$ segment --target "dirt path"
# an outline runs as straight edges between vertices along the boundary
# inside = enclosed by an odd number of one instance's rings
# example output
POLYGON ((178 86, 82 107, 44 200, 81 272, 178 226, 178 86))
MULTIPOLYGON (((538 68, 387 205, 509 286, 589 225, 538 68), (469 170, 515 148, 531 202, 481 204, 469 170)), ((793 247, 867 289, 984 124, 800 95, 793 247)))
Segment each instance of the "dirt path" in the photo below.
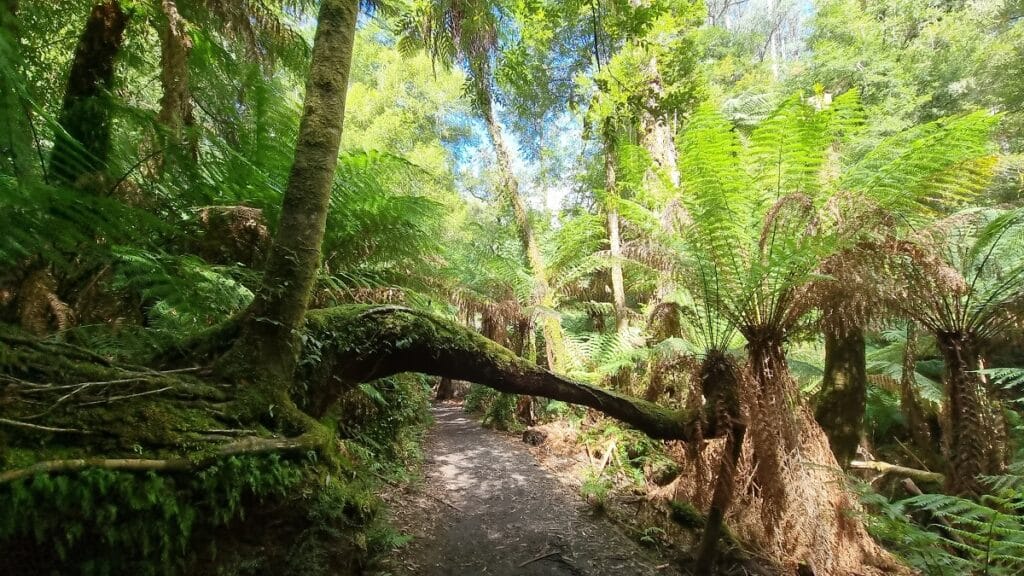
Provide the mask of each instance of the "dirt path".
POLYGON ((426 439, 425 484, 410 492, 391 495, 392 507, 398 528, 415 539, 388 560, 390 574, 434 576, 448 575, 585 576, 678 575, 668 562, 651 555, 602 518, 593 515, 589 507, 541 468, 522 442, 482 428, 458 406, 434 407, 436 423, 426 439))

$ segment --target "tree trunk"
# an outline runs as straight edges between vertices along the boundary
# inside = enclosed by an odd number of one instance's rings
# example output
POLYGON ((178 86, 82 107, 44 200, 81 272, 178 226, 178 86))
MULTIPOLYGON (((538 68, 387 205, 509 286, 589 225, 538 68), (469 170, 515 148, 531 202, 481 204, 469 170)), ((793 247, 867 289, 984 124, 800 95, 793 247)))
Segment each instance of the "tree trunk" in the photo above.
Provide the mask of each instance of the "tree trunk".
MULTIPOLYGON (((659 100, 663 92, 662 80, 658 63, 656 58, 652 56, 647 65, 645 71, 649 79, 648 88, 649 93, 640 116, 640 122, 641 144, 650 154, 653 161, 674 186, 680 186, 680 173, 678 167, 674 130, 668 119, 663 113, 655 112, 660 109, 659 100)), ((652 179, 650 174, 648 180, 652 179)))
POLYGON ((454 399, 455 395, 454 381, 450 378, 442 377, 439 383, 435 398, 436 401, 445 401, 454 399))
MULTIPOLYGON (((193 127, 195 120, 191 99, 190 80, 188 61, 193 45, 192 40, 186 31, 186 21, 180 16, 175 0, 155 0, 158 4, 158 31, 161 48, 160 64, 161 68, 160 79, 163 92, 160 103, 158 121, 167 131, 172 144, 181 143, 183 131, 193 127)), ((196 153, 196 146, 193 140, 187 144, 188 155, 194 158, 196 153)))
POLYGON ((59 129, 55 135, 50 161, 52 177, 63 183, 74 184, 84 175, 105 171, 110 148, 111 132, 109 92, 112 88, 115 61, 122 48, 128 17, 117 0, 108 0, 93 6, 75 50, 60 115, 59 129))
POLYGON ((18 67, 22 63, 19 51, 20 31, 17 18, 18 4, 17 0, 3 0, 0 4, 0 161, 4 170, 16 177, 19 183, 38 180, 39 176, 39 167, 32 142, 31 126, 29 125, 28 104, 22 94, 22 87, 17 85, 20 74, 18 67))
POLYGON ((838 461, 844 466, 854 459, 862 434, 867 388, 866 361, 866 349, 863 331, 860 327, 840 328, 825 326, 825 363, 823 379, 815 416, 829 438, 830 445, 838 461))
POLYGON ((222 368, 242 374, 255 374, 261 378, 269 376, 283 386, 289 384, 299 351, 298 330, 302 325, 319 265, 329 203, 339 152, 358 10, 358 0, 323 0, 319 13, 294 160, 284 198, 276 235, 269 255, 261 286, 243 321, 242 334, 222 368))
POLYGON ((906 332, 906 340, 902 365, 902 372, 900 382, 900 407, 910 433, 911 439, 918 450, 928 454, 934 454, 933 442, 929 427, 917 393, 915 388, 917 345, 918 340, 916 324, 912 321, 908 321, 906 332))
POLYGON ((727 438, 721 456, 704 532, 700 543, 694 568, 695 574, 712 574, 726 515, 731 504, 736 483, 736 471, 740 461, 747 426, 742 412, 741 399, 741 371, 734 361, 722 351, 708 350, 700 369, 699 380, 705 401, 705 416, 706 426, 713 435, 724 433, 727 438))
MULTIPOLYGON (((323 412, 347 389, 355 384, 406 372, 414 372, 482 384, 503 393, 539 396, 590 407, 629 424, 655 439, 694 439, 701 419, 693 410, 674 410, 596 386, 572 381, 535 365, 472 330, 452 321, 424 312, 396 306, 343 306, 330 309, 309 311, 306 329, 308 337, 321 343, 314 358, 302 362, 300 377, 309 387, 308 405, 314 416, 323 412)), ((702 435, 711 438, 711 430, 702 435)))
POLYGON ((948 489, 963 496, 979 496, 987 491, 979 479, 979 475, 995 475, 1004 471, 1006 462, 1005 444, 1006 438, 1005 423, 997 402, 990 398, 979 375, 979 355, 972 336, 958 332, 937 333, 938 343, 945 365, 945 426, 943 443, 950 471, 946 476, 948 489))
POLYGON ((619 335, 625 334, 628 329, 628 312, 626 306, 622 260, 619 215, 617 207, 618 192, 617 185, 617 156, 613 135, 605 134, 605 200, 607 215, 607 224, 610 248, 612 292, 616 323, 616 330, 619 335))
POLYGON ((746 532, 745 537, 774 557, 790 559, 794 571, 801 565, 813 566, 814 574, 829 575, 861 573, 865 565, 878 567, 887 573, 907 573, 871 539, 860 520, 856 497, 845 488, 840 467, 829 446, 827 438, 809 410, 801 404, 796 386, 789 372, 783 345, 783 334, 769 328, 749 327, 743 331, 748 341, 748 355, 754 390, 743 397, 751 397, 749 424, 745 436, 750 440, 752 485, 757 487, 756 497, 744 494, 744 504, 736 513, 741 516, 740 524, 752 522, 750 515, 758 514, 760 532, 746 532))
POLYGON ((541 313, 540 322, 545 339, 548 365, 553 371, 564 371, 568 364, 568 353, 565 346, 564 336, 559 319, 548 312, 555 307, 555 297, 548 282, 545 264, 531 224, 526 206, 520 194, 518 182, 512 169, 511 159, 493 108, 493 97, 488 86, 484 85, 481 97, 484 117, 496 154, 501 182, 500 187, 505 200, 511 205, 518 233, 535 284, 534 303, 543 309, 541 313))

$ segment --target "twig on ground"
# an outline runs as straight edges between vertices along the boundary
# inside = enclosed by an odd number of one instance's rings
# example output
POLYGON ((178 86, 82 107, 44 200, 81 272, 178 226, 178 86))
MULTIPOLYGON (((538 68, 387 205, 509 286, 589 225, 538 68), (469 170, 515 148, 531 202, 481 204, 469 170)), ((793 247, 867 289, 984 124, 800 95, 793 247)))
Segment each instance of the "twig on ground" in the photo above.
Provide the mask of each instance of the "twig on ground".
POLYGON ((518 565, 518 568, 522 568, 528 565, 533 563, 556 555, 560 556, 560 551, 553 551, 548 553, 537 556, 522 563, 518 565))
POLYGON ((169 386, 158 389, 132 394, 111 397, 101 400, 82 403, 78 404, 80 406, 85 406, 109 403, 116 401, 128 399, 150 395, 157 394, 171 390, 175 387, 172 386, 169 386))
MULTIPOLYGON (((440 503, 444 504, 461 513, 464 511, 462 509, 448 501, 427 492, 423 490, 423 494, 432 499, 440 503)), ((394 487, 401 487, 399 484, 374 471, 372 473, 378 478, 384 482, 394 487)))

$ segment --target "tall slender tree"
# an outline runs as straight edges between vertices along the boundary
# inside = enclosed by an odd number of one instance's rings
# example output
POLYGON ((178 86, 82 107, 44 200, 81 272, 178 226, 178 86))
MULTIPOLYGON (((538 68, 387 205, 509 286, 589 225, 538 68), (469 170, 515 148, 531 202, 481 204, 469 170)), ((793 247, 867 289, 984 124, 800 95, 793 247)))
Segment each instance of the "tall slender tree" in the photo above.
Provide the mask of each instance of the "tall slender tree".
POLYGON ((320 262, 329 203, 340 148, 348 78, 351 65, 359 4, 358 0, 323 0, 319 11, 294 161, 284 196, 282 209, 261 285, 252 304, 243 316, 241 336, 222 365, 241 374, 255 374, 257 378, 280 385, 289 381, 299 353, 298 330, 302 325, 320 262))
POLYGON ((534 304, 540 309, 540 324, 544 334, 548 365, 555 371, 567 368, 568 356, 560 320, 553 313, 556 300, 548 278, 545 261, 512 165, 512 158, 495 109, 494 58, 499 45, 499 16, 504 10, 499 3, 488 0, 424 0, 417 3, 412 11, 399 20, 399 32, 406 49, 424 48, 435 60, 447 66, 461 60, 469 78, 468 90, 475 106, 486 125, 491 142, 496 154, 499 177, 499 196, 511 209, 520 241, 535 284, 534 304))

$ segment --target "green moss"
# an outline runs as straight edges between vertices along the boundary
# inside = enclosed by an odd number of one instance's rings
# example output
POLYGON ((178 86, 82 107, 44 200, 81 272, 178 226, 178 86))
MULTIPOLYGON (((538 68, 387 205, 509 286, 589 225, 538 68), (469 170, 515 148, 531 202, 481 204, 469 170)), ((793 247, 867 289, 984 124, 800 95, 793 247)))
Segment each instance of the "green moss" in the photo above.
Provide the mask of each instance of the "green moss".
POLYGON ((691 503, 677 500, 671 500, 669 503, 671 511, 670 517, 675 522, 684 528, 696 530, 703 529, 706 523, 706 518, 691 503))

